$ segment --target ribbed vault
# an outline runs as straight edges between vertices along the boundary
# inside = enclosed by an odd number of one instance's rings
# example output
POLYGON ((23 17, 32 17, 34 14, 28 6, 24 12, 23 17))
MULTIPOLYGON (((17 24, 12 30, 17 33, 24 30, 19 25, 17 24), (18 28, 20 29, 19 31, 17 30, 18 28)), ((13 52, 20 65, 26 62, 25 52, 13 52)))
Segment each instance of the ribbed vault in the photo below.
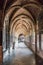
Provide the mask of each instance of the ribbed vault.
MULTIPOLYGON (((6 29, 7 27, 8 31, 10 34, 10 35, 14 34, 12 35, 17 37, 21 34, 26 35, 24 36, 28 36, 31 35, 29 36, 34 35, 35 31, 36 33, 37 28, 34 26, 37 26, 37 21, 39 14, 41 10, 42 9, 40 4, 36 1, 35 0, 33 1, 29 0, 29 1, 18 0, 13 2, 8 6, 7 5, 9 4, 6 4, 5 11, 5 17, 4 22, 8 22, 6 24, 6 29), (7 7, 7 8, 6 9, 6 7, 7 7)), ((10 2, 10 1, 9 0, 9 2, 10 2)), ((7 2, 6 1, 6 3, 7 3, 7 2)))

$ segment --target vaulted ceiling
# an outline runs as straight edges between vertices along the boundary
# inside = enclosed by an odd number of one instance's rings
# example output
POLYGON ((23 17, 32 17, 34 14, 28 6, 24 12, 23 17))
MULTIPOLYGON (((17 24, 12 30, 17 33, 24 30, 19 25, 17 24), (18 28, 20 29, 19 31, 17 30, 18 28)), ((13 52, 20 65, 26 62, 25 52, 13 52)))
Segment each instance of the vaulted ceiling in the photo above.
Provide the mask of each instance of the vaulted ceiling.
MULTIPOLYGON (((6 21, 8 17, 10 25, 11 31, 13 31, 15 33, 16 31, 16 34, 19 33, 18 36, 21 32, 22 33, 24 34, 24 32, 26 36, 29 32, 30 34, 31 29, 33 32, 34 26, 38 20, 38 24, 41 20, 41 22, 43 21, 43 15, 42 17, 43 13, 43 0, 1 0, 0 3, 0 9, 3 9, 6 21), (41 12, 42 12, 42 13, 41 14, 41 12)), ((39 24, 40 27, 38 28, 42 29, 43 27, 43 26, 41 27, 40 24, 42 24, 43 24, 43 23, 42 23, 39 24)))
MULTIPOLYGON (((6 8, 10 6, 12 3, 18 1, 16 0, 0 0, 0 9, 2 9, 4 4, 5 4, 6 1, 7 6, 6 4, 6 8)), ((43 5, 43 0, 36 0, 38 2, 42 5, 43 5)), ((28 2, 26 1, 30 1, 30 0, 23 0, 25 1, 28 2)), ((20 1, 24 1, 22 0, 20 0, 20 1)), ((31 1, 35 1, 33 0, 31 0, 31 1)))

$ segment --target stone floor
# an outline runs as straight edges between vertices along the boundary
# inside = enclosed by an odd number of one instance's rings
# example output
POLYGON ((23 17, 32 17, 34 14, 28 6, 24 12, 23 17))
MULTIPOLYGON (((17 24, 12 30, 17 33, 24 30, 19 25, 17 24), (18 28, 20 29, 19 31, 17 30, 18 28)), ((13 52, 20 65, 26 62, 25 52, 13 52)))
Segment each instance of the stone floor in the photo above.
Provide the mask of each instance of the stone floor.
POLYGON ((17 44, 19 43, 16 43, 14 51, 11 47, 9 54, 7 50, 4 54, 3 61, 3 65, 37 65, 35 63, 35 59, 34 55, 31 51, 31 50, 27 48, 27 47, 24 43, 20 42, 22 43, 17 44))

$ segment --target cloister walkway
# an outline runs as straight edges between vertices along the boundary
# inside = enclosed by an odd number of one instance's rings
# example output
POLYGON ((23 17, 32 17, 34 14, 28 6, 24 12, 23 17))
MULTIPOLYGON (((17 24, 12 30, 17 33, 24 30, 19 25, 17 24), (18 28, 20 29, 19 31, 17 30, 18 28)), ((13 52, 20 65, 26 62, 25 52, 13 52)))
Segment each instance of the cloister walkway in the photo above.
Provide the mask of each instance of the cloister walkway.
POLYGON ((15 47, 13 50, 11 47, 9 54, 8 51, 4 53, 3 65, 36 65, 35 62, 35 57, 32 51, 28 48, 27 47, 24 43, 25 42, 19 42, 21 43, 16 42, 15 47))

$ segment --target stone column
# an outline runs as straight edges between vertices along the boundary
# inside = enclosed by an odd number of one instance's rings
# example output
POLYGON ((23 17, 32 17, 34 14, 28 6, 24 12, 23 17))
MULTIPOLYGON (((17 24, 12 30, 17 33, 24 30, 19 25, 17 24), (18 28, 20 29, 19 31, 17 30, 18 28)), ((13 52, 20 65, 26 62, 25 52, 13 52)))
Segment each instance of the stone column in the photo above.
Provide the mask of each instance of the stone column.
POLYGON ((6 28, 6 51, 8 48, 8 34, 7 25, 6 28))
POLYGON ((37 54, 37 28, 35 24, 35 51, 37 54))
POLYGON ((10 31, 8 26, 9 24, 6 26, 6 50, 8 50, 9 52, 10 48, 10 31))
POLYGON ((41 33, 39 33, 39 50, 41 50, 41 33))
POLYGON ((3 26, 3 22, 2 24, 3 20, 4 17, 3 16, 3 11, 1 9, 0 12, 0 65, 3 61, 3 53, 2 42, 2 34, 3 28, 2 30, 3 26))
POLYGON ((5 20, 6 26, 6 49, 9 49, 10 45, 10 28, 9 17, 7 15, 5 20))
POLYGON ((3 61, 3 57, 2 46, 2 30, 0 28, 0 65, 3 61))
POLYGON ((8 52, 10 52, 10 23, 8 21, 8 32, 7 30, 8 34, 8 41, 7 39, 8 43, 8 52))
POLYGON ((8 30, 8 41, 7 39, 8 43, 8 51, 10 51, 10 32, 8 30))

